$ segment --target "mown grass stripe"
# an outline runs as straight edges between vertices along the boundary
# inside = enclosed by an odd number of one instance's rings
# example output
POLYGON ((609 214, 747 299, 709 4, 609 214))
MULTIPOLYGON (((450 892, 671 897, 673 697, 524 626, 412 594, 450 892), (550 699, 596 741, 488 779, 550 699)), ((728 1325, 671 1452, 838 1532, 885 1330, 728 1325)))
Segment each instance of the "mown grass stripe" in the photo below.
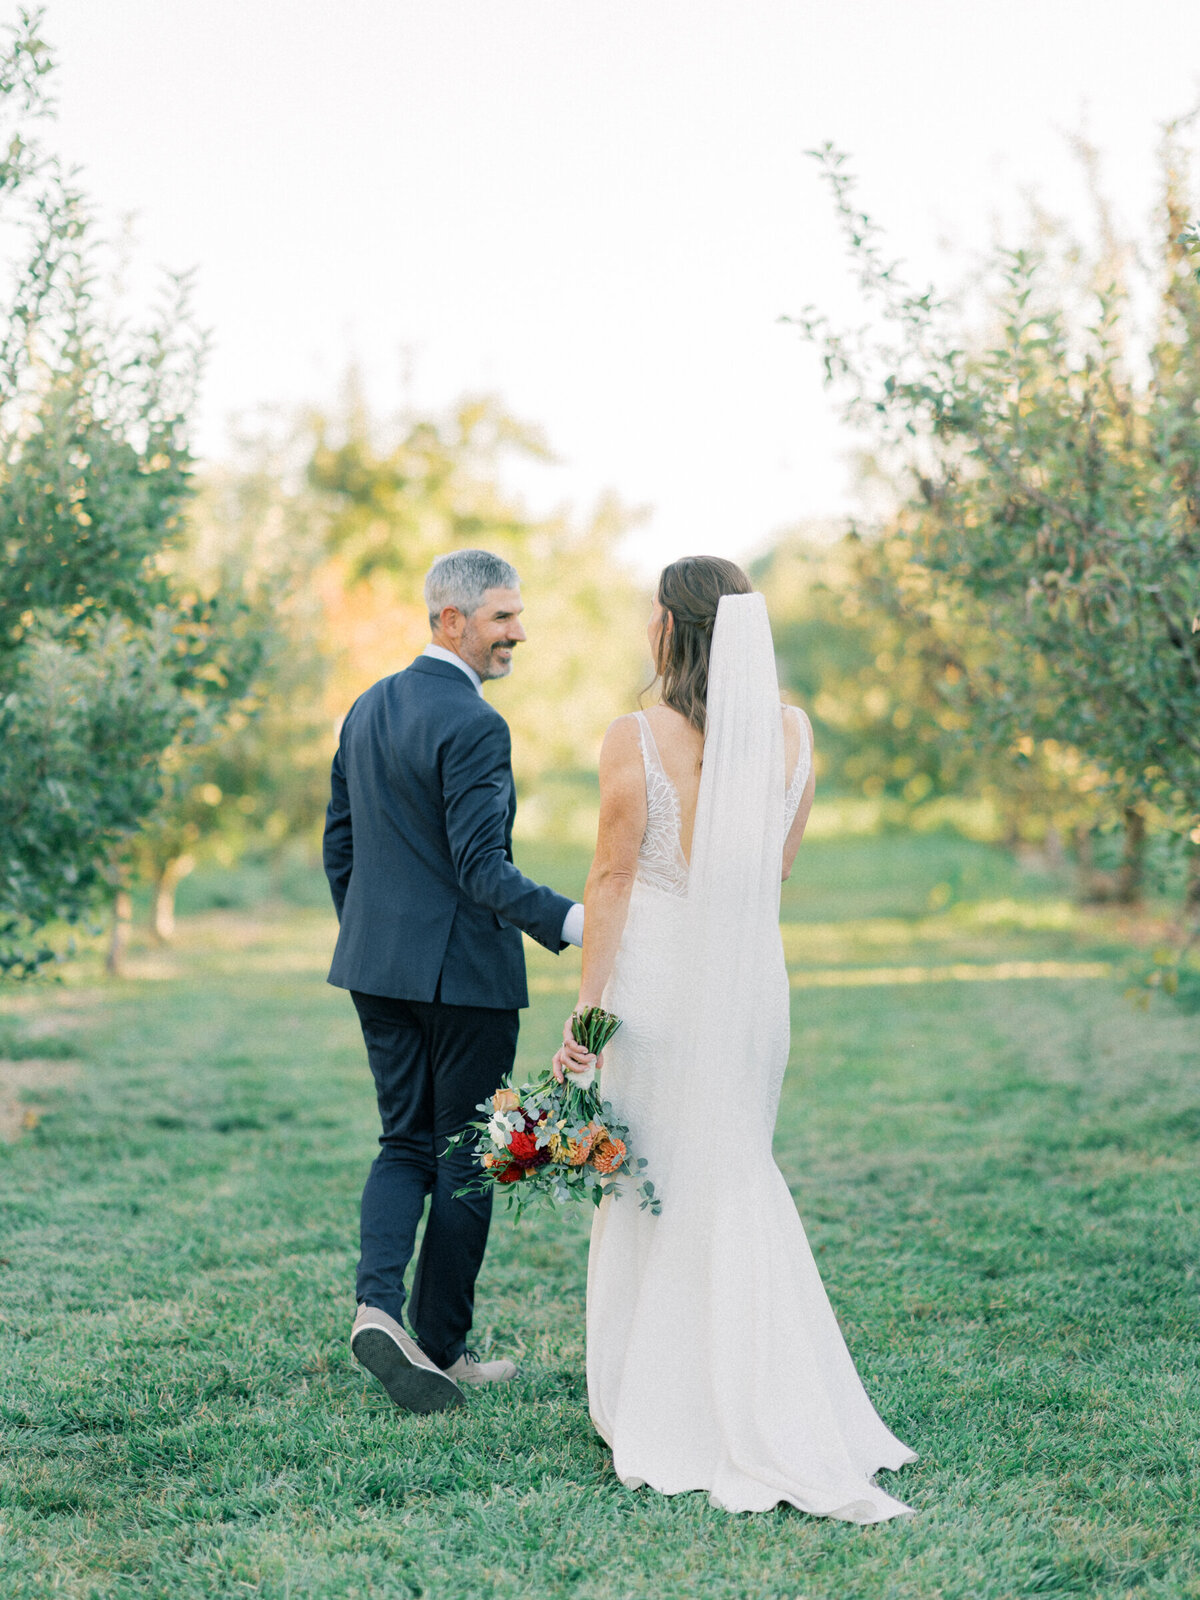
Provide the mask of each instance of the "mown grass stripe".
MULTIPOLYGON (((959 963, 936 965, 883 966, 862 968, 788 969, 792 989, 867 987, 882 985, 913 985, 948 982, 989 982, 1033 979, 1078 980, 1112 978, 1114 965, 1107 961, 1012 960, 987 964, 959 963)), ((546 995, 571 993, 579 986, 577 977, 533 976, 530 980, 530 994, 546 995)))
POLYGON ((1073 980, 1111 978, 1114 970, 1111 963, 1102 961, 1086 962, 1014 960, 987 964, 955 963, 932 966, 908 966, 795 970, 790 972, 790 984, 793 989, 860 987, 883 985, 910 985, 950 982, 988 982, 1033 979, 1073 980))

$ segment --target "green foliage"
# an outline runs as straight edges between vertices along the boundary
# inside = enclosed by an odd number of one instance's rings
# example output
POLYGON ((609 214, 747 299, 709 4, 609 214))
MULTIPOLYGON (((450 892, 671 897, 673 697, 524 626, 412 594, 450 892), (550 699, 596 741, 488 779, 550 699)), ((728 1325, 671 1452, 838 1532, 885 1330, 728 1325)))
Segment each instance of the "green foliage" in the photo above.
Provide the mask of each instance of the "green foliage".
POLYGON ((825 794, 860 794, 879 803, 894 825, 929 824, 961 813, 964 800, 977 813, 973 827, 992 837, 1041 843, 1094 825, 1098 818, 1100 777, 1059 741, 1020 739, 1014 747, 999 748, 976 733, 990 685, 990 636, 954 607, 913 561, 910 542, 900 534, 863 535, 853 529, 835 542, 809 542, 802 531, 781 538, 752 571, 771 608, 781 682, 813 718, 820 786, 825 794))
POLYGON ((142 630, 117 615, 81 630, 52 617, 40 618, 15 656, 0 709, 0 834, 3 838, 3 922, 0 926, 0 970, 14 977, 30 976, 54 954, 44 932, 52 922, 76 922, 93 904, 107 881, 108 855, 156 805, 162 792, 158 764, 167 746, 201 736, 211 726, 213 713, 206 691, 208 679, 195 676, 215 664, 208 648, 208 620, 197 641, 163 610, 142 630))
MULTIPOLYGON (((603 736, 611 720, 636 708, 638 691, 652 677, 645 629, 650 607, 650 585, 642 586, 632 576, 619 548, 639 518, 611 497, 604 497, 592 511, 579 519, 557 516, 535 524, 521 549, 500 545, 501 553, 513 553, 521 575, 528 643, 521 647, 512 676, 496 685, 490 696, 509 722, 513 732, 514 769, 525 807, 550 778, 565 780, 558 787, 569 814, 555 818, 550 794, 541 796, 548 832, 567 830, 575 838, 578 819, 570 816, 579 796, 571 794, 571 775, 594 773, 603 736)), ((583 832, 594 843, 594 821, 588 813, 583 832)))
POLYGON ((353 697, 384 672, 399 669, 429 640, 422 590, 424 575, 435 556, 456 547, 483 546, 512 561, 521 575, 528 643, 520 647, 513 675, 487 691, 512 725, 516 779, 523 789, 550 774, 592 769, 607 722, 632 708, 639 681, 648 677, 644 627, 648 606, 619 558, 618 547, 638 518, 607 496, 586 517, 533 516, 504 482, 504 465, 512 452, 542 459, 548 454, 536 430, 509 415, 495 399, 464 399, 446 415, 407 414, 386 424, 373 420, 350 382, 350 400, 334 418, 314 418, 307 479, 316 495, 326 549, 341 588, 327 648, 345 653, 346 698, 336 709, 343 714, 353 697), (387 622, 377 649, 357 655, 341 636, 356 634, 371 616, 387 622))
POLYGON ((252 663, 231 625, 236 608, 222 595, 203 597, 172 584, 163 558, 180 537, 191 469, 185 426, 204 347, 190 320, 186 282, 176 282, 150 325, 136 328, 118 321, 97 290, 103 253, 82 195, 29 130, 49 109, 44 82, 53 60, 38 32, 40 15, 23 14, 0 57, 0 222, 15 248, 0 311, 0 747, 0 975, 27 977, 51 957, 47 925, 85 917, 112 876, 122 845, 159 799, 159 766, 165 750, 207 738, 223 708, 239 694, 252 663))
POLYGON ((170 938, 174 884, 206 857, 231 866, 248 851, 273 852, 286 840, 312 830, 327 800, 330 721, 321 702, 330 666, 321 644, 323 621, 313 579, 325 552, 311 495, 291 486, 298 439, 268 430, 238 440, 231 460, 207 470, 189 512, 185 539, 172 560, 174 581, 237 600, 226 636, 240 653, 239 695, 207 741, 173 745, 164 758, 162 799, 136 841, 135 857, 141 876, 157 886, 153 920, 161 937, 170 938))
MULTIPOLYGON (((1191 256, 1195 256, 1200 253, 1200 221, 1192 220, 1183 230, 1180 234, 1178 240, 1179 245, 1191 256)), ((1200 268, 1196 268, 1197 281, 1200 281, 1200 268)))
POLYGON ((935 602, 984 645, 967 663, 974 685, 972 735, 998 755, 1051 744, 1071 752, 1086 786, 1100 776, 1118 806, 1150 807, 1183 837, 1200 822, 1200 292, 1179 244, 1187 177, 1183 151, 1170 139, 1166 148, 1157 330, 1139 360, 1122 255, 1110 245, 1085 273, 1072 269, 1069 249, 999 251, 991 264, 982 337, 947 303, 907 291, 881 251, 876 228, 854 203, 844 156, 828 148, 820 155, 865 295, 880 312, 882 331, 852 340, 811 314, 800 325, 821 350, 827 377, 846 391, 845 415, 870 433, 913 488, 894 530, 908 548, 911 611, 927 618, 935 602))
POLYGON ((327 539, 330 553, 344 558, 351 582, 367 579, 377 571, 420 578, 436 556, 450 549, 525 542, 531 522, 517 501, 501 489, 497 472, 508 453, 549 460, 549 452, 538 431, 514 419, 493 396, 465 398, 447 416, 413 415, 402 417, 393 428, 380 427, 372 418, 351 373, 344 410, 334 421, 315 413, 307 481, 329 504, 327 539))
POLYGON ((1158 948, 1132 965, 1130 975, 1131 983, 1126 995, 1142 1010, 1148 1010, 1157 995, 1164 995, 1170 998, 1180 1010, 1190 1015, 1200 1014, 1200 952, 1194 950, 1196 940, 1194 936, 1183 949, 1158 948))
POLYGON ((155 558, 181 532, 181 512, 189 492, 190 463, 184 421, 194 392, 204 345, 190 323, 187 280, 173 279, 156 319, 143 328, 120 323, 98 294, 102 252, 85 199, 59 164, 30 137, 27 126, 50 111, 42 81, 54 63, 37 30, 41 16, 23 13, 0 62, 0 145, 10 151, 0 175, 0 220, 14 245, 0 317, 0 534, 6 560, 0 591, 0 662, 19 648, 39 612, 57 612, 70 634, 81 638, 95 619, 118 614, 141 625, 173 597, 155 558))
POLYGON ((939 633, 931 624, 919 628, 898 603, 894 552, 889 542, 864 540, 852 531, 832 545, 808 544, 802 532, 781 538, 751 571, 770 604, 782 685, 810 714, 823 788, 900 799, 912 804, 960 790, 972 776, 965 733, 969 721, 954 692, 965 676, 960 664, 965 641, 939 633))

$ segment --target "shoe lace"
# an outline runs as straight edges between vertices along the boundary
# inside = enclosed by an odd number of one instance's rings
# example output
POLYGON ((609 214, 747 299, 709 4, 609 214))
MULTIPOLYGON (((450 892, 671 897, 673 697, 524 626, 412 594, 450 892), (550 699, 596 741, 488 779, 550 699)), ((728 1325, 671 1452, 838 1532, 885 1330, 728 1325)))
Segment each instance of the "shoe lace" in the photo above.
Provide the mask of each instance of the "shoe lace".
POLYGON ((470 1363, 479 1364, 480 1358, 478 1354, 474 1349, 468 1348, 464 1348, 462 1355, 463 1359, 470 1363))

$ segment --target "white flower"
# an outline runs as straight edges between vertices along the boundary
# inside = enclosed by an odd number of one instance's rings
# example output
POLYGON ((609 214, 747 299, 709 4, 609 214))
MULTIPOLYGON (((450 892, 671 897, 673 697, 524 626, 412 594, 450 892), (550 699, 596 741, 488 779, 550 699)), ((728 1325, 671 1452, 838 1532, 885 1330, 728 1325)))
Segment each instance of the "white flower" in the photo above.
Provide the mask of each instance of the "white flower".
POLYGON ((489 1120, 488 1131, 494 1146, 500 1151, 508 1150, 511 1126, 507 1119, 500 1115, 495 1115, 489 1120))

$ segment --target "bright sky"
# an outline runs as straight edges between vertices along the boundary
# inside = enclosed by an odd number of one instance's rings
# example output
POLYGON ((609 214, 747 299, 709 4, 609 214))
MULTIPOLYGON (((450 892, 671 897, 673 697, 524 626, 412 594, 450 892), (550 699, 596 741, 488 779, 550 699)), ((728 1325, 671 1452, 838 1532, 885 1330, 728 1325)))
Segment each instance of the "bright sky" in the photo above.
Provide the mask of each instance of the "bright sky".
POLYGON ((1023 189, 1082 224, 1087 200, 1064 134, 1083 128, 1104 153, 1107 186, 1125 223, 1141 230, 1154 202, 1157 127, 1200 95, 1200 4, 1195 0, 645 0, 49 0, 46 34, 59 48, 60 148, 85 166, 87 187, 110 219, 134 213, 142 262, 199 269, 199 311, 216 338, 198 431, 202 452, 221 454, 230 415, 267 403, 329 402, 351 357, 360 362, 377 406, 439 405, 483 388, 546 429, 562 463, 520 480, 535 504, 589 505, 604 488, 654 510, 631 551, 646 568, 687 552, 747 555, 785 524, 847 508, 847 448, 811 353, 777 318, 814 302, 853 320, 856 302, 808 148, 830 139, 852 153, 864 200, 919 278, 953 282, 965 260, 1018 215, 1023 189))

